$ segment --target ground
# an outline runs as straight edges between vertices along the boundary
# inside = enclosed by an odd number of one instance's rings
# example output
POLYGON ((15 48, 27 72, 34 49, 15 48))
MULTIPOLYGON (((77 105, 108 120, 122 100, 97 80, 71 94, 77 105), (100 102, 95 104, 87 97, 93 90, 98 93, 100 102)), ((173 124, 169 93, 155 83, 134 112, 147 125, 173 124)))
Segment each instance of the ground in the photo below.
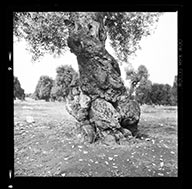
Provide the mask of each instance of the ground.
POLYGON ((14 176, 55 176, 59 177, 76 176, 101 177, 106 177, 110 176, 117 177, 121 176, 132 177, 177 177, 177 164, 178 166, 177 149, 178 144, 177 137, 177 107, 163 106, 153 106, 143 105, 141 108, 141 119, 139 123, 139 129, 141 133, 146 134, 147 138, 141 139, 133 138, 120 144, 108 145, 104 143, 88 144, 83 143, 76 133, 76 129, 75 119, 67 113, 63 102, 54 102, 36 101, 26 97, 26 101, 14 100, 14 176))

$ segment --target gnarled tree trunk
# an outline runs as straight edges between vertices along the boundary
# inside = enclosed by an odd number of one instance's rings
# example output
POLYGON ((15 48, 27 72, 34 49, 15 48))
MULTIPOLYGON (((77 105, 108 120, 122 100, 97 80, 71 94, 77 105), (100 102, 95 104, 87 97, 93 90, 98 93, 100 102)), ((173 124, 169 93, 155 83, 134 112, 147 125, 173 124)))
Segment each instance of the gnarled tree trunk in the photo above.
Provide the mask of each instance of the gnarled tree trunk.
POLYGON ((98 139, 103 138, 103 140, 109 140, 113 139, 117 142, 122 138, 135 134, 137 130, 137 126, 140 116, 140 109, 138 103, 129 99, 129 98, 122 80, 119 66, 116 60, 109 54, 105 48, 105 43, 107 36, 106 30, 104 26, 104 18, 102 14, 92 13, 85 13, 81 12, 73 18, 71 18, 68 42, 68 45, 72 53, 76 54, 79 67, 80 79, 80 86, 74 86, 71 90, 66 100, 67 104, 66 105, 68 112, 74 116, 83 130, 88 141, 93 142, 98 139))

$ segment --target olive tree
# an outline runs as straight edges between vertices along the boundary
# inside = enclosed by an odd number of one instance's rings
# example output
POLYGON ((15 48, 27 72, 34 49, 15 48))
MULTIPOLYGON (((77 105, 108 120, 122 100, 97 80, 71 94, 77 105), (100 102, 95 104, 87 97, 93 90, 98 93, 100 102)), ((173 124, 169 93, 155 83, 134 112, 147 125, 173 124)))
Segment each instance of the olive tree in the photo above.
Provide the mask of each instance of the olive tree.
POLYGON ((99 138, 105 139, 106 133, 110 133, 117 142, 121 136, 126 136, 127 130, 131 127, 137 128, 137 124, 140 118, 140 109, 137 102, 130 100, 123 82, 121 78, 121 74, 118 62, 119 61, 127 61, 129 56, 134 53, 139 47, 139 43, 143 36, 149 35, 155 27, 155 23, 158 21, 160 14, 156 12, 66 12, 16 12, 14 15, 14 34, 20 38, 24 38, 29 44, 29 50, 32 52, 34 61, 40 57, 47 53, 54 54, 62 54, 68 49, 76 55, 79 68, 79 75, 80 79, 79 86, 75 85, 69 93, 67 103, 67 109, 77 120, 84 133, 85 139, 92 142, 99 138), (105 47, 107 37, 109 37, 111 44, 117 55, 118 61, 107 51, 105 47))
POLYGON ((53 86, 51 90, 51 97, 53 100, 57 100, 64 99, 67 97, 71 87, 77 82, 78 82, 79 77, 77 72, 71 67, 73 66, 66 65, 62 65, 57 68, 56 71, 57 74, 53 84, 53 86))
POLYGON ((21 88, 21 85, 19 81, 18 77, 14 76, 14 99, 19 98, 17 99, 24 100, 25 99, 25 95, 24 90, 25 89, 21 88))
POLYGON ((40 77, 38 82, 34 93, 34 97, 37 99, 43 99, 47 101, 49 101, 50 97, 51 89, 53 85, 53 81, 52 78, 51 78, 48 76, 42 76, 40 77))

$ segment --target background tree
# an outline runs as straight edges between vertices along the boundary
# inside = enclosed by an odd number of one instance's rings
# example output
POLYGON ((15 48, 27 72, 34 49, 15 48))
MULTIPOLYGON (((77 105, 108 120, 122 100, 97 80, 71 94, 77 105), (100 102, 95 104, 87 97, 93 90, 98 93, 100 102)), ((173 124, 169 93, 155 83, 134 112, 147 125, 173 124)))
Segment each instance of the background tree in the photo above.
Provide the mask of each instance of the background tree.
POLYGON ((47 101, 50 99, 50 95, 51 89, 53 85, 53 79, 48 76, 41 76, 38 82, 34 93, 34 97, 37 99, 43 99, 47 101))
POLYGON ((59 86, 55 84, 55 80, 54 79, 52 90, 51 88, 51 92, 50 96, 52 101, 56 101, 55 100, 59 101, 63 101, 64 100, 62 96, 63 96, 62 91, 62 86, 59 86))
POLYGON ((154 83, 152 86, 151 94, 150 97, 153 104, 164 105, 171 105, 171 86, 167 84, 160 84, 154 83))
POLYGON ((34 60, 46 53, 61 54, 68 46, 72 53, 76 55, 79 68, 80 83, 79 83, 82 95, 74 101, 72 97, 69 104, 74 103, 71 107, 72 111, 77 112, 81 116, 81 125, 86 126, 87 134, 91 130, 90 141, 94 140, 94 133, 98 136, 95 132, 104 132, 106 126, 110 129, 113 135, 119 132, 123 133, 124 129, 120 127, 128 128, 129 126, 136 127, 140 117, 140 108, 136 102, 132 102, 127 94, 126 89, 121 78, 121 74, 118 62, 108 52, 105 47, 105 43, 108 35, 111 41, 111 44, 118 56, 119 60, 127 61, 129 55, 134 54, 139 47, 139 42, 143 36, 147 36, 153 31, 155 24, 159 18, 160 13, 136 12, 132 13, 120 12, 55 12, 50 13, 34 12, 14 13, 14 34, 19 37, 23 37, 29 44, 29 48, 33 55, 34 60), (107 115, 113 117, 108 117, 108 124, 106 125, 106 117, 103 112, 108 112, 107 115), (86 104, 82 103, 82 99, 89 99, 86 104))
POLYGON ((177 103, 177 76, 175 76, 174 82, 172 87, 168 84, 160 84, 156 83, 152 84, 152 82, 148 79, 149 75, 147 68, 143 65, 140 65, 137 70, 137 71, 132 70, 134 69, 125 69, 126 73, 126 79, 130 80, 131 82, 131 86, 128 90, 130 95, 132 95, 132 97, 130 98, 134 98, 141 104, 150 104, 152 103, 162 105, 176 105, 177 103), (133 95, 134 90, 135 92, 135 96, 133 96, 133 95))
POLYGON ((161 88, 162 84, 160 87, 160 84, 154 83, 152 86, 150 98, 151 98, 152 103, 156 105, 156 104, 160 105, 161 104, 161 100, 162 96, 161 98, 162 94, 161 96, 162 92, 162 86, 161 88))
POLYGON ((171 94, 172 92, 171 100, 171 102, 173 105, 177 105, 177 76, 175 76, 174 81, 172 88, 171 94))
POLYGON ((172 89, 170 85, 169 84, 165 84, 163 87, 163 93, 164 93, 162 101, 161 99, 161 104, 164 105, 172 105, 171 98, 172 94, 170 93, 172 93, 172 89))
POLYGON ((67 65, 61 65, 63 66, 59 66, 56 70, 57 73, 56 78, 53 85, 51 92, 51 98, 54 100, 66 99, 65 98, 68 94, 71 87, 78 82, 78 77, 79 79, 78 73, 71 67, 73 66, 67 65))
POLYGON ((14 99, 19 98, 17 99, 24 100, 25 98, 24 88, 23 90, 21 87, 21 85, 17 77, 14 76, 14 99))
MULTIPOLYGON (((129 93, 130 97, 131 97, 133 93, 136 89, 137 87, 138 89, 137 91, 137 98, 140 92, 140 97, 142 98, 144 97, 141 97, 141 92, 143 88, 144 91, 144 87, 146 90, 147 88, 150 89, 150 81, 148 81, 149 74, 147 69, 146 66, 142 65, 140 65, 137 70, 136 72, 134 69, 127 69, 127 68, 125 69, 126 75, 126 79, 129 80, 130 80, 130 86, 129 93), (140 85, 140 84, 142 85, 138 88, 138 85, 140 85), (146 85, 146 87, 143 86, 146 85)), ((141 104, 141 101, 140 102, 141 104)))
POLYGON ((25 97, 27 97, 31 98, 33 94, 34 93, 27 93, 26 92, 25 97))
POLYGON ((150 80, 146 79, 146 80, 144 79, 140 81, 139 85, 136 89, 136 94, 135 99, 141 104, 150 104, 152 103, 150 97, 152 86, 152 82, 150 80))

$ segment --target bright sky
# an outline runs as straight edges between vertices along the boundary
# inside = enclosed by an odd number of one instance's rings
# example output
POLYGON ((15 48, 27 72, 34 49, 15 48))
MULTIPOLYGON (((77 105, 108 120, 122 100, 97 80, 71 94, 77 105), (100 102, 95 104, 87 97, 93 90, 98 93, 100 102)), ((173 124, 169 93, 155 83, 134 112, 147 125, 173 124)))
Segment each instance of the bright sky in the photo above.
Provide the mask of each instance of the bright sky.
MULTIPOLYGON (((135 69, 141 64, 146 66, 150 75, 149 79, 154 83, 160 83, 169 84, 172 86, 174 80, 174 76, 177 75, 177 24, 177 12, 173 12, 169 13, 164 13, 164 15, 160 17, 157 28, 154 34, 151 35, 141 41, 141 47, 142 49, 137 52, 137 56, 130 59, 130 61, 135 69)), ((25 93, 33 93, 40 76, 43 75, 47 75, 55 79, 56 73, 56 68, 61 65, 67 64, 71 64, 74 69, 78 71, 78 66, 76 56, 70 52, 66 52, 65 55, 59 58, 54 58, 48 54, 39 61, 41 62, 33 63, 31 61, 31 55, 26 49, 26 44, 25 40, 20 42, 14 43, 13 65, 14 67, 14 75, 17 76, 21 84, 21 86, 25 91, 25 93)), ((115 57, 113 49, 110 46, 107 39, 106 49, 115 57)), ((122 78, 125 80, 125 75, 124 68, 128 65, 124 64, 120 67, 121 69, 122 78)), ((125 82, 126 85, 129 82, 125 82)))

